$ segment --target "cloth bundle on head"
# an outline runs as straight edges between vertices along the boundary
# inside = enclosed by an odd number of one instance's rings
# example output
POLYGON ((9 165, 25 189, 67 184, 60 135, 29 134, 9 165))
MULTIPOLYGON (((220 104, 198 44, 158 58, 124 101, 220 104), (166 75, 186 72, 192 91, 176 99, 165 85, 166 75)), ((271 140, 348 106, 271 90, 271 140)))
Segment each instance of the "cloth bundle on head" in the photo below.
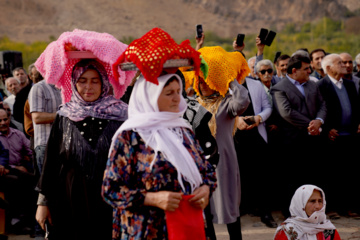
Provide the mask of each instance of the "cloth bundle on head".
MULTIPOLYGON (((228 91, 230 82, 236 79, 239 82, 247 76, 250 72, 250 68, 249 68, 246 60, 241 53, 237 52, 229 52, 218 46, 213 47, 202 47, 199 51, 207 64, 209 68, 208 76, 203 75, 202 71, 198 74, 203 78, 209 87, 213 90, 217 91, 220 95, 224 96, 228 91)), ((194 89, 200 96, 199 87, 199 82, 198 78, 195 78, 194 85, 194 89)))
POLYGON ((172 59, 189 59, 194 68, 196 74, 198 74, 200 63, 200 55, 196 50, 191 47, 189 40, 184 40, 181 44, 177 44, 168 33, 159 28, 154 28, 139 39, 133 41, 126 50, 117 60, 113 65, 114 74, 116 77, 119 73, 117 70, 120 64, 127 62, 133 62, 142 73, 146 80, 156 84, 158 83, 157 77, 159 77, 163 70, 163 66, 166 61, 172 59))
POLYGON ((122 43, 108 33, 101 33, 90 31, 75 29, 75 31, 62 33, 57 40, 50 43, 44 51, 36 61, 35 66, 48 83, 53 84, 62 90, 62 94, 63 102, 67 102, 70 100, 72 93, 70 81, 73 67, 81 58, 68 58, 67 52, 72 51, 89 51, 103 64, 107 72, 110 82, 113 87, 114 96, 119 99, 124 93, 136 72, 134 71, 130 71, 124 72, 117 68, 117 76, 114 77, 112 69, 112 65, 126 49, 127 45, 122 43))
MULTIPOLYGON (((193 68, 185 67, 180 67, 179 69, 183 75, 185 79, 185 90, 192 86, 194 81, 197 76, 193 68)), ((208 65, 201 55, 200 57, 201 61, 200 70, 202 73, 200 74, 206 78, 207 78, 209 69, 208 65)))
POLYGON ((195 79, 195 75, 194 71, 186 71, 182 72, 182 73, 185 79, 185 88, 186 90, 193 86, 193 83, 195 79))
POLYGON ((297 189, 291 201, 290 207, 290 211, 291 217, 285 220, 283 224, 277 228, 276 234, 280 230, 284 230, 285 234, 296 231, 298 238, 296 239, 307 240, 316 240, 316 234, 325 230, 335 229, 335 227, 330 221, 326 219, 325 209, 326 207, 325 194, 322 189, 316 186, 312 185, 303 185, 297 189), (323 207, 321 210, 314 212, 311 216, 307 216, 305 211, 305 207, 314 190, 318 190, 321 194, 323 199, 323 207))
POLYGON ((59 115, 67 117, 73 121, 80 121, 88 117, 121 121, 125 121, 127 118, 127 112, 128 106, 123 102, 115 98, 111 95, 109 95, 110 85, 106 70, 103 65, 99 62, 95 60, 91 59, 84 59, 75 64, 73 69, 71 78, 71 82, 72 96, 70 101, 62 105, 61 106, 58 112, 59 115), (90 102, 83 100, 76 88, 76 84, 79 79, 81 75, 89 69, 96 70, 99 74, 102 84, 101 83, 102 88, 100 96, 97 100, 90 102))
MULTIPOLYGON (((182 117, 187 107, 187 105, 183 97, 180 97, 179 112, 160 112, 157 101, 167 81, 174 77, 179 81, 181 91, 182 85, 180 77, 175 74, 167 74, 158 78, 158 85, 145 80, 143 76, 138 79, 135 84, 130 98, 128 114, 128 120, 126 120, 115 134, 113 138, 112 144, 114 144, 116 138, 122 131, 129 130, 133 130, 137 131, 147 145, 153 149, 156 154, 159 150, 171 164, 177 169, 179 183, 184 190, 184 185, 181 176, 183 176, 186 181, 190 183, 192 190, 200 186, 202 179, 198 169, 193 159, 177 135, 171 129, 180 127, 191 128, 182 117)), ((151 168, 155 162, 152 160, 151 168)))

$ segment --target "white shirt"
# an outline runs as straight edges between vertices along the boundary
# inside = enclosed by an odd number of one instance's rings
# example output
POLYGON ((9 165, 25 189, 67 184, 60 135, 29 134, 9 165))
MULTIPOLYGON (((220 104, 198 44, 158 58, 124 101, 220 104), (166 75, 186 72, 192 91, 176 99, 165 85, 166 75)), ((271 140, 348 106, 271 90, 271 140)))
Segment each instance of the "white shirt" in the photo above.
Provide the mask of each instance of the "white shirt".
POLYGON ((337 88, 338 86, 338 89, 341 89, 343 84, 343 80, 341 77, 340 80, 337 80, 332 77, 329 75, 328 76, 329 78, 333 83, 337 88))
POLYGON ((15 100, 15 95, 11 94, 10 96, 6 98, 3 102, 7 103, 9 106, 11 110, 12 115, 13 113, 13 107, 15 100))

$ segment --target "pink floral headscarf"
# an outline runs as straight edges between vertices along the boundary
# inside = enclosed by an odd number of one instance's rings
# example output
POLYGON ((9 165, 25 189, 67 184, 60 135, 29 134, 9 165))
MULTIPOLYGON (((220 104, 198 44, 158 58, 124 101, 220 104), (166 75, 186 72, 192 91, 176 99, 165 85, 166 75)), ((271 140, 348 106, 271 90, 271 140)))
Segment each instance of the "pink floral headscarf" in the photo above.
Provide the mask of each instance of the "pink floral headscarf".
POLYGON ((128 105, 121 101, 108 94, 110 89, 110 86, 106 70, 102 64, 95 60, 89 59, 83 59, 76 64, 72 72, 71 86, 72 88, 72 96, 70 101, 60 106, 60 110, 58 112, 59 115, 67 117, 73 121, 81 121, 87 117, 91 117, 103 119, 107 119, 121 121, 125 121, 127 118, 128 105), (96 101, 90 102, 84 101, 80 95, 76 88, 76 84, 81 75, 89 69, 94 69, 99 73, 102 83, 102 89, 100 97, 96 101))

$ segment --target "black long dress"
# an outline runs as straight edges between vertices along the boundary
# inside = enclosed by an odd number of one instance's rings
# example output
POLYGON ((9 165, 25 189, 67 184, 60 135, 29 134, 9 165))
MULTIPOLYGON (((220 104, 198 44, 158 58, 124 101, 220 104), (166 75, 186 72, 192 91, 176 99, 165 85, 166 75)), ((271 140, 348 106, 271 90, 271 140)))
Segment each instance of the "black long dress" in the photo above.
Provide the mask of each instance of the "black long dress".
POLYGON ((101 195, 101 190, 103 175, 105 169, 112 136, 122 123, 121 121, 107 120, 95 118, 87 118, 79 122, 73 122, 69 118, 58 115, 55 120, 49 138, 45 155, 43 171, 36 189, 46 197, 50 211, 53 223, 52 229, 50 233, 54 239, 111 239, 112 229, 112 207, 104 202, 101 195))

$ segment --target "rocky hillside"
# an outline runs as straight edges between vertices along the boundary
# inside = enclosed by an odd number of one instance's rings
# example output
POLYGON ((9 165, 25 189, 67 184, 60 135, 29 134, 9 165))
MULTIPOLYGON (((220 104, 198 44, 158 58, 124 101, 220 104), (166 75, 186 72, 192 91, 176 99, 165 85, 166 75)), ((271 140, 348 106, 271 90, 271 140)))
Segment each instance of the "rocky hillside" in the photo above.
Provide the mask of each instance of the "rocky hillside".
POLYGON ((119 39, 140 37, 154 27, 161 27, 177 40, 195 37, 195 24, 202 23, 205 31, 211 31, 223 37, 234 37, 238 32, 249 33, 255 33, 262 27, 280 30, 288 23, 293 22, 299 23, 313 21, 325 16, 337 19, 343 19, 360 12, 360 0, 256 0, 252 1, 236 0, 150 0, 61 0, 0 0, 1 11, 0 18, 0 37, 7 35, 13 41, 31 42, 39 40, 49 40, 50 36, 57 38, 63 31, 71 31, 76 28, 110 33, 119 39))

